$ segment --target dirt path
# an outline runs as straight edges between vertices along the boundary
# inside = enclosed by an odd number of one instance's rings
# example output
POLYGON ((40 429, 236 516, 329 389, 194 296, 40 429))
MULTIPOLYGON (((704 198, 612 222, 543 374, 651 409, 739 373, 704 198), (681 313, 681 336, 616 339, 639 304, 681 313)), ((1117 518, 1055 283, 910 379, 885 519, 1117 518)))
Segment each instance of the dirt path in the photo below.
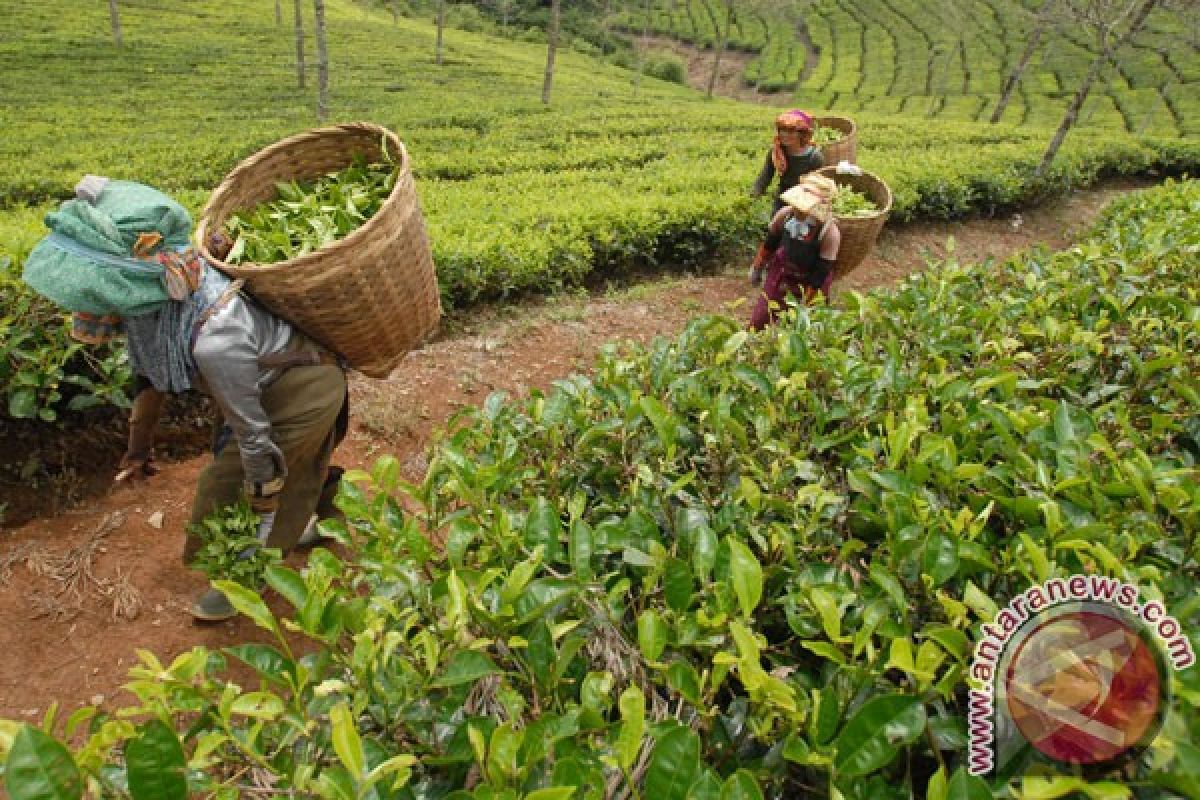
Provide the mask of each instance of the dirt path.
MULTIPOLYGON (((53 701, 66 713, 88 702, 110 707, 130 701, 120 688, 141 647, 166 660, 196 645, 218 647, 260 638, 256 629, 244 619, 212 626, 194 625, 187 612, 191 600, 204 586, 203 577, 180 565, 181 529, 204 458, 168 463, 150 483, 95 499, 74 510, 0 533, 0 718, 39 721, 53 701)), ((387 381, 352 380, 352 433, 335 458, 345 466, 367 466, 382 453, 398 455, 410 480, 423 473, 425 445, 452 412, 502 389, 516 396, 588 367, 601 346, 613 340, 644 340, 676 333, 691 316, 743 303, 731 312, 744 319, 751 291, 745 282, 745 264, 736 264, 718 274, 644 284, 605 295, 558 297, 543 303, 476 314, 470 324, 454 323, 444 339, 408 357, 387 381)), ((1083 192, 1015 217, 904 227, 885 231, 873 255, 843 285, 857 289, 889 285, 944 254, 947 238, 954 237, 956 257, 965 263, 1004 258, 1037 243, 1056 249, 1067 246, 1109 200, 1131 187, 1124 185, 1083 192)), ((302 565, 303 555, 292 555, 288 563, 302 565)))

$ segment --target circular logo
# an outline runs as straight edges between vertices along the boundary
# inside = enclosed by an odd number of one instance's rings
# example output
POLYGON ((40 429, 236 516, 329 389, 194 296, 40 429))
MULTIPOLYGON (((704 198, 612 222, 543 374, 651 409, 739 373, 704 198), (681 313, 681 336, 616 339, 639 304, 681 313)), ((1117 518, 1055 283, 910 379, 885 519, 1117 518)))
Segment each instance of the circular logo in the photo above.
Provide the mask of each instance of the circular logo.
POLYGON ((1009 712, 1020 733, 1039 751, 1060 762, 1084 765, 1109 761, 1150 740, 1157 733, 1163 718, 1165 687, 1158 657, 1136 624, 1108 611, 1074 610, 1052 616, 1032 629, 1013 653, 1004 677, 1009 712))

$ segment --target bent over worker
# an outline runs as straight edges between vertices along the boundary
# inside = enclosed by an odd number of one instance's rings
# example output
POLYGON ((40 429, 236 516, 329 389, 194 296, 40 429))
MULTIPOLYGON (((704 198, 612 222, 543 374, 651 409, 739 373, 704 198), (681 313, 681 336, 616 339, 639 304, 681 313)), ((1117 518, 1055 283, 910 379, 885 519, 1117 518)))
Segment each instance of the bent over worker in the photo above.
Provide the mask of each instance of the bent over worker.
MULTIPOLYGON (((213 440, 214 460, 200 474, 183 553, 187 564, 202 544, 189 529, 245 495, 264 521, 259 536, 266 546, 287 550, 316 540, 315 516, 328 514, 339 470, 329 468, 331 453, 347 432, 348 400, 344 369, 334 357, 286 321, 265 310, 239 291, 241 284, 208 265, 189 245, 193 222, 186 210, 169 196, 142 184, 88 176, 76 188, 76 197, 45 218, 51 231, 26 259, 23 277, 34 289, 73 313, 72 336, 88 343, 103 343, 124 332, 136 383, 128 446, 117 481, 130 481, 154 475, 153 436, 165 395, 197 389, 210 395, 219 413, 213 440)), ((211 587, 193 603, 193 617, 206 621, 226 620, 237 613, 222 592, 211 587)))

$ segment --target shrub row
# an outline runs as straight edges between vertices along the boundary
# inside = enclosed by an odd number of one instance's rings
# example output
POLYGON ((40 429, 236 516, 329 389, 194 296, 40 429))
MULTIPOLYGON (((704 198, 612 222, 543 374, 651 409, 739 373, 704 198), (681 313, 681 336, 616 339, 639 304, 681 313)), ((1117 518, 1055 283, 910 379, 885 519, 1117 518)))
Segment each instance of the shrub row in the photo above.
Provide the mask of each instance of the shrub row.
POLYGON ((1092 797, 1168 796, 1200 781, 1200 669, 1168 674, 1170 708, 1161 737, 1117 775, 1051 778, 1031 748, 993 780, 967 774, 966 694, 973 643, 1001 605, 1033 584, 1078 573, 1116 577, 1163 603, 1197 645, 1200 505, 1200 348, 1194 263, 1200 247, 1200 183, 1187 181, 1135 196, 1111 211, 1090 241, 1061 254, 1034 253, 991 268, 948 263, 908 280, 898 291, 846 296, 843 308, 809 308, 759 336, 721 315, 695 319, 678 338, 603 354, 590 377, 577 376, 517 404, 497 394, 453 422, 420 484, 404 484, 394 458, 346 478, 338 502, 347 520, 325 528, 349 546, 347 561, 318 549, 302 572, 274 566, 266 581, 289 607, 278 617, 257 592, 232 583, 221 585, 271 641, 214 651, 199 646, 166 665, 144 652, 128 686, 138 700, 113 716, 89 707, 39 725, 0 724, 9 791, 53 784, 63 798, 127 792, 134 798, 236 797, 250 782, 319 797, 566 800, 624 795, 659 799, 827 796, 859 800, 997 796, 1062 797, 1077 789, 1092 797), (249 687, 227 682, 228 659, 245 663, 257 677, 249 687))

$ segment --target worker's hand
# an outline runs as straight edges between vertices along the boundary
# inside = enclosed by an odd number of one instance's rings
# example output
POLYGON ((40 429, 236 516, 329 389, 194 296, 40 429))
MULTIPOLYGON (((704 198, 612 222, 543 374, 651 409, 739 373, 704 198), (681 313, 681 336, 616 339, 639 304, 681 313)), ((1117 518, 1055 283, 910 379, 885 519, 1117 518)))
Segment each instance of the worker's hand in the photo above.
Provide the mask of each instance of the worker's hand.
POLYGON ((126 452, 120 463, 118 472, 114 480, 115 486, 130 485, 157 474, 158 469, 154 463, 152 451, 155 429, 165 401, 165 395, 152 388, 145 388, 136 395, 131 412, 130 429, 126 452))
POLYGON ((748 275, 748 279, 751 286, 758 287, 762 285, 763 281, 763 273, 764 271, 762 267, 752 266, 748 275))
POLYGON ((284 484, 284 477, 278 477, 264 483, 248 482, 244 483, 244 489, 250 505, 253 510, 261 514, 277 511, 279 500, 284 484))
POLYGON ((144 457, 132 457, 128 455, 121 460, 118 472, 113 481, 115 487, 128 486, 142 481, 157 474, 159 470, 154 463, 152 456, 148 455, 144 457))

